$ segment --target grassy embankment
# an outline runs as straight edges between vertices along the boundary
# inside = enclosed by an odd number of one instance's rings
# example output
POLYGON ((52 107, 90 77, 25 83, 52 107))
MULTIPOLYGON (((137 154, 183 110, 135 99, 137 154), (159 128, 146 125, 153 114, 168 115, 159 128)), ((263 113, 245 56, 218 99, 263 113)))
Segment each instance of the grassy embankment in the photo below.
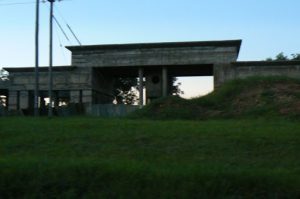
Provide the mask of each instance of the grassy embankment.
POLYGON ((33 118, 12 118, 0 118, 0 198, 236 198, 240 197, 253 198, 300 198, 300 126, 299 122, 280 119, 260 119, 189 121, 152 121, 116 119, 82 118, 55 118, 50 120, 46 118, 37 119, 33 118))
POLYGON ((295 79, 284 77, 252 77, 245 79, 239 79, 227 82, 215 91, 208 95, 203 97, 186 100, 175 96, 162 99, 155 101, 144 108, 131 115, 131 118, 164 119, 170 120, 171 119, 202 119, 255 118, 261 117, 264 118, 286 118, 300 120, 300 79, 295 79))

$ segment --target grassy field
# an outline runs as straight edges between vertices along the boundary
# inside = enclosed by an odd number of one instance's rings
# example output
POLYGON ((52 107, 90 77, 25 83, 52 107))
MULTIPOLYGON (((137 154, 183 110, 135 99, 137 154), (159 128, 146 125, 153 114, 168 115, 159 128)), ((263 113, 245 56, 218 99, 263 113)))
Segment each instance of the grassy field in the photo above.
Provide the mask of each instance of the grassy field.
POLYGON ((0 118, 0 198, 300 198, 300 122, 279 119, 273 120, 261 119, 226 120, 190 121, 159 121, 87 118, 56 118, 52 119, 16 118, 0 118))

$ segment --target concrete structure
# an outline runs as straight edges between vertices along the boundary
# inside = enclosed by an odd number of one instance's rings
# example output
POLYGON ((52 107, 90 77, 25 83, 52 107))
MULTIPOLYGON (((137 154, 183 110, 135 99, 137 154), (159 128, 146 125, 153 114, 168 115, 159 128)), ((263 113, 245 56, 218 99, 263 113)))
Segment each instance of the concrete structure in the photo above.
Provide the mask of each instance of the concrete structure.
MULTIPOLYGON (((115 79, 119 77, 137 77, 139 80, 140 105, 142 106, 144 101, 142 93, 145 87, 146 91, 146 101, 149 102, 154 99, 171 94, 172 78, 180 76, 214 76, 214 86, 218 87, 227 80, 255 75, 282 75, 300 78, 300 62, 295 61, 273 62, 237 62, 238 55, 240 50, 241 40, 231 40, 228 41, 186 42, 131 44, 109 45, 77 46, 66 47, 72 52, 72 66, 66 66, 54 67, 53 71, 54 83, 54 102, 53 106, 58 107, 70 104, 79 105, 85 107, 85 112, 90 113, 93 104, 111 104, 114 99, 113 92, 113 84, 115 79)), ((33 113, 34 67, 29 68, 5 68, 10 74, 10 80, 5 82, 0 82, 0 96, 5 96, 6 106, 9 110, 21 110, 25 113, 29 114, 33 113)), ((40 108, 44 109, 46 105, 45 99, 47 98, 48 80, 48 68, 40 68, 40 108)))

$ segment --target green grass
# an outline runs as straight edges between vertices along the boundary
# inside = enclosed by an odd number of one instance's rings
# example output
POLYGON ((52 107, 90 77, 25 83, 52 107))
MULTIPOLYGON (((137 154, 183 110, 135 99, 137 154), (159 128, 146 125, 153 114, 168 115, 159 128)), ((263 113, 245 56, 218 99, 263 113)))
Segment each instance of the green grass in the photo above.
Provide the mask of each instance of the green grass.
POLYGON ((159 121, 86 118, 56 118, 52 119, 18 118, 0 118, 0 198, 300 198, 300 122, 277 119, 210 120, 206 121, 159 121))
POLYGON ((300 119, 300 79, 296 79, 278 76, 265 77, 256 77, 251 77, 244 79, 236 79, 225 83, 213 92, 205 96, 187 100, 176 96, 167 97, 154 101, 146 107, 135 112, 128 117, 133 119, 138 118, 162 120, 179 119, 191 119, 195 120, 239 118, 249 119, 258 117, 265 118, 272 118, 277 117, 298 120, 300 119))

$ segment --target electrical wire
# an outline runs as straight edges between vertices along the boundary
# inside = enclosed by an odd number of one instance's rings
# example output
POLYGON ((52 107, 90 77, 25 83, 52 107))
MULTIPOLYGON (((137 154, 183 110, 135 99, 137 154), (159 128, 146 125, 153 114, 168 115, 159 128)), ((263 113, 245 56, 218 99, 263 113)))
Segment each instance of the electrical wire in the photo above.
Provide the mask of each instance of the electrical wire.
POLYGON ((20 2, 8 3, 4 3, 0 2, 0 6, 7 6, 20 5, 33 4, 37 2, 20 2))
POLYGON ((60 11, 57 6, 54 6, 56 11, 57 11, 60 16, 71 33, 77 42, 80 46, 82 45, 78 38, 74 32, 71 27, 67 22, 66 19, 65 19, 60 11))
POLYGON ((64 49, 65 51, 63 44, 62 46, 62 41, 60 37, 57 29, 55 29, 56 31, 56 35, 59 43, 61 54, 62 52, 63 57, 65 62, 67 63, 67 60, 66 55, 64 49))
POLYGON ((64 35, 67 40, 70 41, 68 37, 60 24, 54 15, 53 14, 53 18, 59 28, 64 35))
MULTIPOLYGON (((37 2, 35 1, 31 1, 19 2, 21 1, 17 2, 10 2, 14 0, 0 0, 0 6, 7 6, 22 5, 33 4, 37 2)), ((46 0, 40 0, 41 3, 45 3, 48 1, 46 0)), ((57 0, 60 1, 73 1, 71 0, 57 0)))

